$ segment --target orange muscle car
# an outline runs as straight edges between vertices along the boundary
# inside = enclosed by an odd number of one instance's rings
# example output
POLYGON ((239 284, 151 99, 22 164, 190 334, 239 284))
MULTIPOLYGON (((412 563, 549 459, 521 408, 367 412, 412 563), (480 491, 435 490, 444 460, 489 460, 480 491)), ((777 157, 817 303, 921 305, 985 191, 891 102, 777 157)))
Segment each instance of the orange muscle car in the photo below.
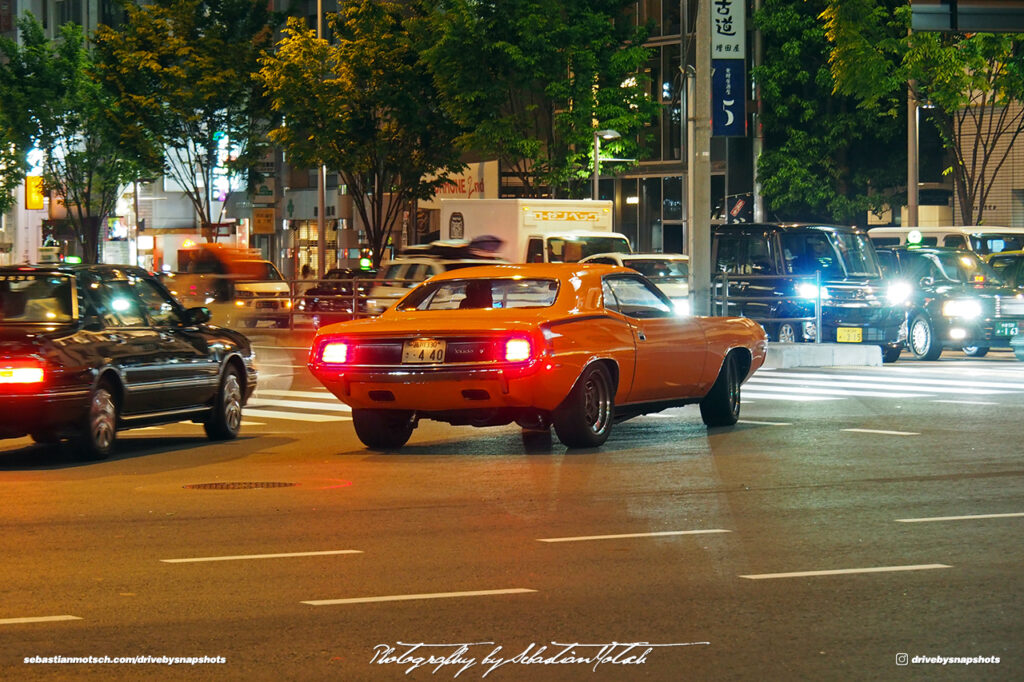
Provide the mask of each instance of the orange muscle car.
POLYGON ((492 426, 517 422, 527 435, 554 427, 558 437, 567 447, 596 447, 605 442, 615 421, 690 403, 699 403, 703 421, 709 426, 730 426, 737 421, 740 408, 740 384, 765 362, 766 336, 759 324, 742 317, 679 317, 669 299, 641 274, 621 266, 572 264, 486 265, 439 274, 415 288, 379 317, 338 323, 320 328, 312 344, 308 365, 315 377, 352 409, 353 426, 360 440, 371 449, 398 449, 407 442, 419 419, 429 418, 457 425, 492 426))

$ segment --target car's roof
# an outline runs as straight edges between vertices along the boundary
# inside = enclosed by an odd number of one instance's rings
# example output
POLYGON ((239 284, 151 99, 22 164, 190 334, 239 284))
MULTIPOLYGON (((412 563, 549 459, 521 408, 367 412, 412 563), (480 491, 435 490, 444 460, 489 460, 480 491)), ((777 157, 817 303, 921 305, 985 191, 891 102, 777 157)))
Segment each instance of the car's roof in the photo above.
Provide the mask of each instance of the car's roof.
POLYGON ((42 263, 40 264, 24 264, 0 266, 0 272, 7 274, 20 272, 24 273, 31 272, 37 273, 58 272, 69 274, 84 272, 109 273, 128 272, 135 274, 150 274, 145 270, 137 266, 122 264, 80 264, 58 263, 42 263))
POLYGON ((511 278, 515 277, 532 278, 555 278, 560 279, 589 276, 613 272, 636 274, 633 270, 614 265, 587 263, 535 263, 533 264, 514 264, 486 265, 449 271, 433 276, 433 280, 444 280, 478 278, 511 278))
POLYGON ((991 259, 996 257, 1007 256, 1017 258, 1024 258, 1024 250, 1014 250, 1012 251, 1003 251, 991 253, 984 256, 985 259, 991 259))
POLYGON ((741 223, 719 224, 712 225, 712 230, 744 230, 752 228, 757 229, 777 229, 798 231, 803 230, 839 231, 848 232, 863 231, 863 228, 856 226, 809 222, 772 222, 770 223, 741 223))
POLYGON ((593 254, 581 260, 584 263, 589 263, 595 259, 600 258, 616 258, 623 261, 630 260, 666 260, 689 261, 689 256, 685 254, 671 253, 632 253, 611 252, 605 253, 593 254))

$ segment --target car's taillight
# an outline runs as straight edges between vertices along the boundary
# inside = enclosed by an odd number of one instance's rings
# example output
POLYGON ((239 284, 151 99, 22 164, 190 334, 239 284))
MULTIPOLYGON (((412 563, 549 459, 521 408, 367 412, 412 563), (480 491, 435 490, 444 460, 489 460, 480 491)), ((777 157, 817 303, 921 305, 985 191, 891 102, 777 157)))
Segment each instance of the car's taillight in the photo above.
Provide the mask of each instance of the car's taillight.
POLYGON ((43 366, 39 362, 33 361, 26 361, 24 362, 14 362, 0 363, 0 384, 16 385, 37 384, 45 381, 45 374, 43 366))
POLYGON ((322 346, 321 357, 322 362, 333 364, 342 364, 347 362, 349 348, 347 342, 335 341, 329 341, 322 346))
POLYGON ((530 359, 532 350, 531 345, 529 340, 525 338, 511 338, 505 341, 505 349, 504 360, 510 362, 522 362, 530 359))

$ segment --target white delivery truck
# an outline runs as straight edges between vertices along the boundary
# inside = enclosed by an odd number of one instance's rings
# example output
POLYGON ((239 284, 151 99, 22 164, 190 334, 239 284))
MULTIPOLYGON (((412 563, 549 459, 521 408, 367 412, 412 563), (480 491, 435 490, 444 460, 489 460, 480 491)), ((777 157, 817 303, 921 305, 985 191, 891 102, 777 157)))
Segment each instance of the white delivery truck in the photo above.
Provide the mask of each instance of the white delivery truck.
POLYGON ((440 233, 442 241, 457 240, 481 242, 482 238, 495 237, 499 240, 493 247, 493 254, 512 263, 535 262, 576 262, 590 255, 601 253, 631 253, 631 248, 627 236, 612 231, 613 202, 609 201, 542 199, 441 199, 440 204, 440 233))

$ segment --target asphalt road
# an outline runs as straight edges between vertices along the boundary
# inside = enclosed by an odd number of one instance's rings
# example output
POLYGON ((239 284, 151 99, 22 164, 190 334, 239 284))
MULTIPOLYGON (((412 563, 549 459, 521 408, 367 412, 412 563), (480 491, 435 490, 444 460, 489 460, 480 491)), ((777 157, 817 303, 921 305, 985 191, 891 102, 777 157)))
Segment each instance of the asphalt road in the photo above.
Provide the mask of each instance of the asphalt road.
POLYGON ((247 411, 241 439, 210 445, 197 424, 123 432, 119 452, 105 462, 78 464, 63 451, 18 440, 0 441, 0 579, 0 679, 427 680, 788 680, 1021 679, 1024 675, 1024 542, 1024 453, 1019 430, 1024 406, 1024 365, 1003 352, 976 361, 951 352, 935 363, 900 361, 893 366, 763 371, 746 385, 740 425, 708 432, 694 406, 619 423, 604 448, 571 452, 558 445, 525 448, 515 427, 477 429, 424 422, 400 454, 371 454, 355 439, 346 412, 284 354, 265 353, 260 392, 247 411), (208 657, 223 663, 30 663, 34 657, 208 657), (937 657, 978 659, 972 663, 913 662, 937 657))

